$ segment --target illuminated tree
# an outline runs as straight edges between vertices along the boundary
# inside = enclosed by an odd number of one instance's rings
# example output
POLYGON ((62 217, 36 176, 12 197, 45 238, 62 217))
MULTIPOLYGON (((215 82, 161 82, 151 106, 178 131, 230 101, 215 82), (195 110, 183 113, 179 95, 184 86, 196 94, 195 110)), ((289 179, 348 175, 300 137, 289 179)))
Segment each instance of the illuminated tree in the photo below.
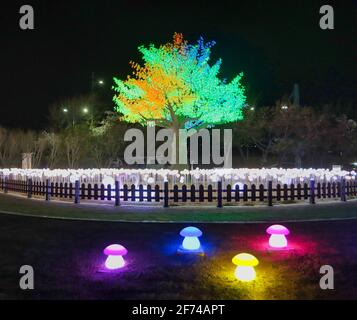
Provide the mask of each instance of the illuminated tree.
POLYGON ((183 38, 182 34, 174 33, 173 42, 157 47, 151 44, 147 47, 140 45, 139 50, 143 56, 144 64, 142 65, 132 62, 133 74, 124 81, 114 78, 115 85, 113 88, 117 93, 114 98, 117 112, 122 115, 122 119, 128 122, 145 124, 149 121, 153 121, 161 126, 174 129, 176 133, 180 128, 200 127, 231 122, 242 119, 242 108, 245 102, 244 89, 240 83, 243 73, 238 74, 231 82, 217 78, 222 61, 220 59, 212 65, 209 64, 211 49, 215 42, 204 43, 201 37, 195 45, 188 44, 183 38))

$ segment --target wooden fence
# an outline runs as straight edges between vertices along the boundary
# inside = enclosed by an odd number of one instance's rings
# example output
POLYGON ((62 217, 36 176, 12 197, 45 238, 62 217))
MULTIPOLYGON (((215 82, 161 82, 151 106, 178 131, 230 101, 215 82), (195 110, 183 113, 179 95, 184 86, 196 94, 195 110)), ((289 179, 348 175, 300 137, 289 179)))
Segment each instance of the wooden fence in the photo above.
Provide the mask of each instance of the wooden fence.
POLYGON ((52 198, 72 200, 74 203, 78 203, 82 200, 113 201, 114 205, 118 206, 122 203, 161 203, 165 208, 170 205, 190 203, 211 204, 220 207, 242 203, 255 202, 266 203, 269 207, 275 203, 301 200, 305 200, 312 204, 319 199, 339 199, 344 202, 349 198, 357 196, 357 182, 342 180, 338 182, 319 183, 315 184, 313 180, 308 183, 294 185, 278 184, 273 188, 272 182, 268 182, 267 187, 262 184, 257 186, 253 184, 249 188, 245 184, 242 189, 237 184, 234 189, 230 184, 223 188, 220 181, 215 186, 193 185, 173 185, 170 189, 167 181, 162 188, 158 185, 153 186, 149 185, 146 186, 140 185, 137 188, 134 184, 130 186, 124 184, 122 187, 117 180, 114 186, 99 184, 80 184, 79 180, 74 183, 55 183, 48 180, 44 182, 33 182, 31 178, 26 181, 20 180, 12 180, 0 177, 0 189, 5 193, 12 192, 26 194, 28 198, 35 196, 43 196, 48 202, 52 198))

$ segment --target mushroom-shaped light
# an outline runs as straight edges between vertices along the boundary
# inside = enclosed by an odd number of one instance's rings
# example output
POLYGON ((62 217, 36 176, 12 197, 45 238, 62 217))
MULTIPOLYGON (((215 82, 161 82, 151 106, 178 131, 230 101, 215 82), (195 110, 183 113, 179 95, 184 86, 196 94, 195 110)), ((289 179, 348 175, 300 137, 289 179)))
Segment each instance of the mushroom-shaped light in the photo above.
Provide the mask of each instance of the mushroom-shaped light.
POLYGON ((232 262, 237 266, 235 270, 235 276, 238 280, 245 281, 250 281, 255 279, 256 277, 256 273, 254 267, 258 265, 259 263, 258 259, 252 255, 247 253, 240 253, 233 257, 232 262))
POLYGON ((118 269, 124 267, 125 263, 123 256, 127 254, 127 249, 121 245, 119 244, 113 244, 108 246, 104 249, 103 253, 108 256, 105 262, 105 266, 106 268, 111 270, 118 269))
POLYGON ((190 226, 185 228, 181 230, 180 235, 184 237, 184 239, 182 243, 182 247, 187 250, 198 250, 200 247, 200 242, 198 238, 202 235, 202 231, 195 227, 190 226))
POLYGON ((287 241, 286 236, 290 233, 288 229, 285 226, 276 224, 269 227, 266 231, 270 236, 269 241, 269 245, 274 248, 284 248, 286 247, 288 242, 287 241))

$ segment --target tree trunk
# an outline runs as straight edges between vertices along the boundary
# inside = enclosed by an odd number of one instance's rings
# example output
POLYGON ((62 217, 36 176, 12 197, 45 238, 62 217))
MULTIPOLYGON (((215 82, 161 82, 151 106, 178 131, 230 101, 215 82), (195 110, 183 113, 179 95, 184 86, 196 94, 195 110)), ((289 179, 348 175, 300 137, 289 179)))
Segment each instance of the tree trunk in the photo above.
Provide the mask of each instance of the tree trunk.
POLYGON ((239 146, 238 148, 240 155, 240 156, 242 160, 242 164, 246 164, 245 163, 246 158, 244 152, 243 147, 239 146))
POLYGON ((300 155, 301 154, 295 154, 295 167, 297 168, 301 168, 302 166, 302 159, 300 155))
POLYGON ((268 151, 266 150, 265 149, 262 153, 262 163, 263 165, 267 163, 268 161, 268 151))
POLYGON ((187 155, 189 151, 184 149, 184 145, 182 146, 180 146, 179 139, 179 132, 180 128, 178 126, 174 126, 174 124, 171 128, 173 131, 175 135, 175 139, 173 141, 173 145, 172 147, 174 151, 175 149, 176 154, 175 163, 171 164, 171 169, 176 170, 182 170, 187 169, 189 168, 189 164, 180 164, 179 162, 180 158, 180 154, 182 154, 187 155))

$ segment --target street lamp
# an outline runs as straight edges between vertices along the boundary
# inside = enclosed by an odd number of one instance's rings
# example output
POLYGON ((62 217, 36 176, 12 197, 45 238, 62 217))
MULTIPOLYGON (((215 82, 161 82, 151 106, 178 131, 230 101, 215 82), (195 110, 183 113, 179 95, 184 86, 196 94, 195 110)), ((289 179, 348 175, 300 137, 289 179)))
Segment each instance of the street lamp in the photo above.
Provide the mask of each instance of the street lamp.
POLYGON ((88 108, 89 107, 84 107, 82 110, 83 112, 86 116, 90 122, 90 126, 93 126, 94 121, 92 109, 88 108))
POLYGON ((96 77, 94 72, 92 72, 91 75, 91 91, 93 92, 96 86, 102 86, 104 85, 104 81, 103 79, 99 79, 96 77))
MULTIPOLYGON (((63 113, 67 114, 66 115, 66 118, 71 116, 69 115, 68 114, 69 110, 68 108, 64 108, 62 109, 63 113)), ((76 125, 75 124, 75 121, 74 116, 73 109, 71 109, 72 122, 72 126, 76 125)))

